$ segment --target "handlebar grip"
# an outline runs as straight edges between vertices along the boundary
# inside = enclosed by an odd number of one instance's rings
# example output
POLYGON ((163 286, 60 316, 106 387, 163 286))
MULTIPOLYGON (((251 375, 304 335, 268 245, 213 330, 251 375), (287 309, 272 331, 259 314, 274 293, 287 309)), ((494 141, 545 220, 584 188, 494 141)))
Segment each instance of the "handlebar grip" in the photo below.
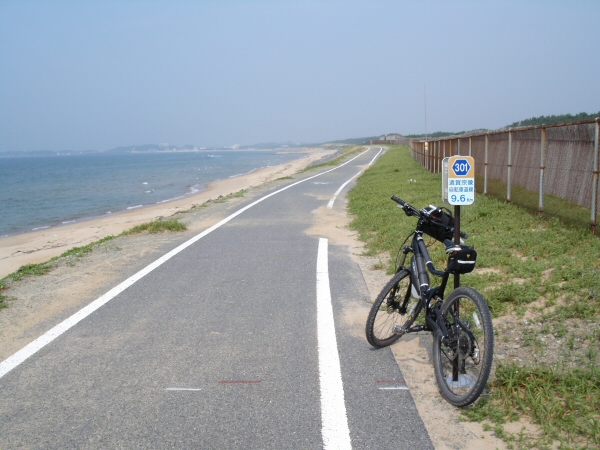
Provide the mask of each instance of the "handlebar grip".
POLYGON ((468 234, 462 231, 461 230, 460 235, 463 239, 467 239, 469 237, 468 234))
POLYGON ((401 199, 398 197, 392 194, 391 199, 399 204, 404 207, 406 203, 406 202, 401 199))

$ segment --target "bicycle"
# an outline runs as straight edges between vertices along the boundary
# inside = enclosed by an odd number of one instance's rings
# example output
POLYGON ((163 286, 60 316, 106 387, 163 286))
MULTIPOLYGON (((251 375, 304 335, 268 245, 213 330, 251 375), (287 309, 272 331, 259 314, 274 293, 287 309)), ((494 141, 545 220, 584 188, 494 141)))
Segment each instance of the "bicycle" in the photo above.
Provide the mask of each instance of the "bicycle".
MULTIPOLYGON (((419 210, 396 196, 392 196, 407 215, 418 218, 417 225, 401 246, 396 259, 396 272, 374 301, 366 323, 366 336, 369 343, 378 348, 389 346, 406 334, 424 331, 433 333, 433 362, 436 380, 443 396, 448 402, 457 407, 467 406, 477 400, 483 391, 489 378, 493 359, 494 335, 490 311, 484 297, 472 287, 460 286, 460 275, 474 271, 477 254, 474 248, 453 241, 461 242, 454 229, 454 219, 449 209, 432 206, 419 210), (433 264, 423 237, 424 233, 445 244, 448 261, 445 271, 437 270, 433 264), (455 288, 445 300, 444 295, 451 274, 454 278, 455 288), (440 286, 431 287, 428 272, 442 278, 440 286), (414 324, 422 311, 426 312, 419 323, 414 324), (409 266, 405 265, 408 254, 412 254, 409 266), (405 245, 412 235, 411 246, 405 245)), ((467 235, 461 232, 460 236, 466 239, 467 235)))

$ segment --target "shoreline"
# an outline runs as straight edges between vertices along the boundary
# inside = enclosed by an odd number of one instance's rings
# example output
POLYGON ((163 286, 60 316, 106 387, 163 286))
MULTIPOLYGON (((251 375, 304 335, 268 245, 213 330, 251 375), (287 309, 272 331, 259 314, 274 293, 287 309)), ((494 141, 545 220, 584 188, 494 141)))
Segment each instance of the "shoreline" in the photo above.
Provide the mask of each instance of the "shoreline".
POLYGON ((261 185, 279 178, 292 175, 336 151, 319 148, 306 148, 293 152, 303 156, 283 164, 261 168, 245 174, 206 183, 203 190, 177 199, 120 211, 110 214, 65 224, 50 226, 37 230, 8 236, 0 238, 0 279, 14 272, 24 265, 42 263, 65 252, 74 247, 84 246, 110 235, 117 235, 139 224, 154 220, 161 216, 166 217, 216 198, 261 185))

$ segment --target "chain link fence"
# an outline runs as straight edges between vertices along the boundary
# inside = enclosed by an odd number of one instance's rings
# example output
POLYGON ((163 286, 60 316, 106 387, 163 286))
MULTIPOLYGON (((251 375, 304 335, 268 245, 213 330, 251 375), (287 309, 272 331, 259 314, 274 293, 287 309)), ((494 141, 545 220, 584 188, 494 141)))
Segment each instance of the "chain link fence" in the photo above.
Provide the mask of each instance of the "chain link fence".
POLYGON ((599 165, 599 118, 595 120, 562 124, 525 127, 448 137, 432 140, 411 140, 409 144, 413 157, 434 174, 442 171, 442 159, 455 155, 472 156, 475 161, 477 192, 495 196, 525 207, 552 214, 571 221, 590 224, 593 232, 597 232, 597 212, 600 206, 599 165))

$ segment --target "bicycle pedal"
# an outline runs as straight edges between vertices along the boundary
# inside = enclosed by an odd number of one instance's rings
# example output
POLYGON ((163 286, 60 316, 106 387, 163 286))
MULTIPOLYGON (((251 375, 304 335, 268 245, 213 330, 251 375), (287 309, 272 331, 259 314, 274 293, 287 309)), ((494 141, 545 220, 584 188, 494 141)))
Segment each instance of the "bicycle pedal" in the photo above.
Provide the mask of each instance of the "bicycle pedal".
POLYGON ((402 335, 406 334, 406 330, 403 326, 399 325, 395 325, 393 328, 393 333, 399 336, 404 336, 402 335))

